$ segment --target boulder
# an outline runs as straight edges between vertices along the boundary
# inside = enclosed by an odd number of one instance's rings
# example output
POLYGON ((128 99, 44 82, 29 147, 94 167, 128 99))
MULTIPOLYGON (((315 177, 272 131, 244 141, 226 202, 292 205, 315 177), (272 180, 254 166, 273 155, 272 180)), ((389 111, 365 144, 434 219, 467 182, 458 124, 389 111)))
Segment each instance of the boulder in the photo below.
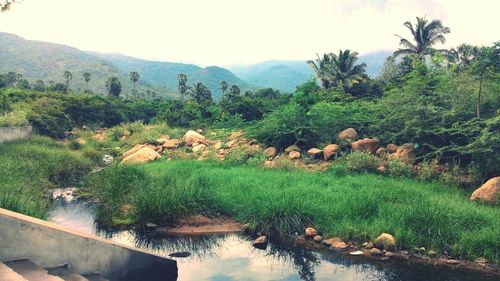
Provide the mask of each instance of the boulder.
POLYGON ((359 151, 370 152, 374 154, 375 154, 377 150, 380 146, 380 142, 377 138, 372 139, 366 138, 365 139, 356 141, 351 144, 352 150, 355 151, 359 151))
POLYGON ((319 243, 323 240, 322 236, 318 235, 316 235, 313 237, 313 241, 319 243))
POLYGON ((289 153, 293 151, 300 152, 302 151, 301 148, 296 145, 292 145, 288 147, 285 150, 286 153, 289 153))
POLYGON ((387 147, 387 151, 390 153, 395 153, 399 147, 398 145, 394 144, 390 143, 392 144, 388 144, 387 147))
POLYGON ((331 237, 333 238, 330 238, 322 240, 322 244, 323 244, 328 247, 332 246, 334 243, 338 242, 342 242, 342 240, 341 239, 336 237, 331 237))
POLYGON ((309 227, 305 229, 305 235, 309 237, 313 237, 317 235, 318 235, 318 234, 317 230, 311 227, 309 227))
POLYGON ((483 202, 495 204, 500 203, 500 177, 495 177, 490 179, 486 182, 480 187, 475 190, 472 194, 470 198, 470 200, 483 202))
POLYGON ((266 249, 268 243, 267 238, 266 236, 260 236, 254 241, 253 245, 255 248, 262 249, 266 249))
POLYGON ((80 137, 81 138, 79 138, 76 140, 78 144, 83 145, 87 144, 86 143, 86 140, 85 139, 80 137))
POLYGON ((267 147, 269 148, 265 149, 265 153, 268 159, 273 159, 277 154, 277 149, 274 147, 267 147))
POLYGON ((164 143, 170 139, 171 138, 167 135, 161 135, 160 137, 156 139, 156 143, 159 145, 163 145, 164 143))
POLYGON ((312 148, 308 150, 307 153, 311 159, 316 159, 320 158, 322 154, 322 150, 321 150, 317 148, 312 148))
POLYGON ((200 134, 201 134, 205 131, 204 130, 200 128, 195 131, 200 134))
POLYGON ((221 149, 223 145, 224 144, 220 141, 218 141, 214 144, 214 148, 217 150, 221 149))
POLYGON ((271 160, 267 160, 266 162, 265 160, 264 166, 267 168, 276 168, 277 166, 276 162, 271 160))
POLYGON ((382 256, 383 254, 384 253, 380 250, 376 248, 372 248, 370 251, 370 255, 375 256, 382 256))
POLYGON ((135 153, 141 149, 145 147, 149 147, 154 150, 155 146, 143 144, 138 144, 133 147, 133 148, 122 154, 123 158, 125 158, 135 153))
POLYGON ((121 162, 121 164, 136 164, 149 162, 155 160, 159 158, 161 158, 160 154, 153 149, 147 146, 145 146, 133 153, 124 158, 121 162))
POLYGON ((345 242, 341 241, 338 241, 331 244, 330 249, 336 251, 343 251, 347 249, 348 247, 348 246, 345 242))
POLYGON ((192 145, 195 143, 204 143, 205 141, 205 137, 199 133, 196 132, 192 130, 187 131, 183 137, 183 141, 187 143, 188 145, 192 145))
POLYGON ((177 149, 181 143, 180 140, 176 139, 171 139, 166 141, 165 141, 162 146, 163 148, 168 149, 177 149))
POLYGON ((414 145, 410 143, 406 143, 397 148, 396 152, 389 155, 389 159, 393 160, 397 160, 410 164, 415 163, 416 153, 414 149, 414 145))
POLYGON ((356 141, 358 138, 358 134, 354 128, 347 128, 338 134, 338 139, 341 140, 347 140, 356 141))
POLYGON ((327 161, 333 159, 334 156, 340 152, 340 147, 336 144, 328 144, 323 150, 323 157, 325 161, 327 161))
POLYGON ((208 147, 204 144, 197 144, 192 147, 192 152, 194 153, 198 153, 203 151, 208 147))
POLYGON ((395 248, 396 244, 396 241, 394 237, 390 234, 386 233, 383 233, 377 237, 374 242, 374 244, 377 248, 382 249, 390 250, 395 248))
POLYGON ((301 156, 300 152, 296 151, 291 151, 289 154, 289 158, 293 160, 295 159, 299 159, 301 156))
POLYGON ((387 152, 387 150, 385 148, 381 147, 376 150, 376 155, 381 156, 385 155, 387 152))

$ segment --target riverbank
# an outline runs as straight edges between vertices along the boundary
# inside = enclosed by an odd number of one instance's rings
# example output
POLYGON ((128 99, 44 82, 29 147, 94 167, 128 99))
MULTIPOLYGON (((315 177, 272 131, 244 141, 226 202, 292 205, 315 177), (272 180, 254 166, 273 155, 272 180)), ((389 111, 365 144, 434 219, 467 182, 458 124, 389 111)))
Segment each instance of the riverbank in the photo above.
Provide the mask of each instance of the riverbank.
POLYGON ((404 249, 425 248, 454 258, 472 260, 482 257, 493 263, 500 261, 500 224, 498 208, 469 201, 468 196, 463 190, 442 184, 422 182, 408 179, 396 179, 370 174, 356 174, 337 176, 332 173, 314 173, 303 171, 272 170, 247 166, 234 166, 223 162, 177 161, 159 161, 142 165, 113 166, 93 175, 86 181, 99 200, 98 216, 103 222, 111 224, 115 221, 127 221, 131 223, 142 223, 151 222, 160 225, 172 225, 179 217, 187 215, 204 214, 209 216, 226 215, 245 225, 250 232, 266 234, 272 238, 283 237, 301 231, 308 226, 314 226, 323 237, 339 237, 346 241, 373 241, 382 231, 396 236, 398 248, 404 249))

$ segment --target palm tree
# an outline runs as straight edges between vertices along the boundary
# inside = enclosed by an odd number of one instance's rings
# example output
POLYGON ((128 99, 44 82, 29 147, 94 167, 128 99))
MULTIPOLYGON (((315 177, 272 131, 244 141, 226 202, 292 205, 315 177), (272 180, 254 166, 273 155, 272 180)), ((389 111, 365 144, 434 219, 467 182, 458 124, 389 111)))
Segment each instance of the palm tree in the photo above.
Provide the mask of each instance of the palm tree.
POLYGON ((87 72, 84 72, 83 75, 82 74, 84 80, 86 84, 86 89, 89 90, 88 85, 88 83, 91 79, 91 74, 87 72))
POLYGON ((328 89, 339 86, 343 87, 346 91, 355 84, 361 82, 363 79, 366 65, 365 63, 357 64, 358 58, 358 52, 352 52, 348 49, 344 51, 340 50, 338 55, 333 53, 328 54, 324 54, 322 58, 318 55, 316 62, 312 61, 307 62, 313 69, 318 77, 321 81, 323 88, 328 89))
POLYGON ((446 39, 444 35, 450 33, 450 29, 443 26, 441 20, 433 20, 430 22, 424 18, 416 17, 417 21, 414 27, 411 22, 407 21, 403 25, 409 29, 413 37, 414 43, 409 40, 397 35, 400 39, 399 45, 403 47, 394 52, 394 56, 408 55, 413 56, 418 58, 422 58, 426 55, 433 54, 436 50, 432 47, 438 43, 445 43, 446 39))
POLYGON ((132 72, 130 72, 129 77, 133 84, 133 95, 135 98, 136 94, 136 84, 137 82, 140 78, 140 76, 138 72, 134 71, 132 72))
POLYGON ((224 96, 225 92, 228 88, 228 83, 225 81, 221 81, 220 84, 220 88, 222 92, 222 93, 224 96))
POLYGON ((73 76, 71 72, 69 71, 65 71, 63 75, 66 81, 66 86, 69 90, 69 86, 71 79, 72 81, 73 76))

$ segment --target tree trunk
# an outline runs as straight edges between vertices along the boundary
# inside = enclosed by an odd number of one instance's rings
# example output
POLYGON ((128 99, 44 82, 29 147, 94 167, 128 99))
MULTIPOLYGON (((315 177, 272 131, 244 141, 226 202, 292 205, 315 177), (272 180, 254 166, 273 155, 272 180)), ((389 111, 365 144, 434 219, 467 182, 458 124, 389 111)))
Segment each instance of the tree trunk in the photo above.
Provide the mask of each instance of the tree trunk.
POLYGON ((477 113, 477 118, 480 118, 480 112, 481 94, 483 81, 484 77, 484 73, 482 73, 480 79, 479 89, 477 99, 476 109, 477 113))

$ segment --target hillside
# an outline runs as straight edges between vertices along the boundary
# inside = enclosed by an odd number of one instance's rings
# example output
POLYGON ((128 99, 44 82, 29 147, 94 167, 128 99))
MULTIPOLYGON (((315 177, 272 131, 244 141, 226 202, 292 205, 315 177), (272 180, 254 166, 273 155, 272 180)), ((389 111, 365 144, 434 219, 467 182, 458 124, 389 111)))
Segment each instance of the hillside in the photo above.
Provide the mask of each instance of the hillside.
MULTIPOLYGON (((305 61, 280 61, 275 60, 249 65, 239 65, 229 66, 228 69, 249 83, 264 87, 270 87, 281 90, 286 92, 290 92, 294 91, 296 86, 310 79, 314 74, 305 61)), ((376 77, 382 68, 384 61, 393 51, 383 50, 375 52, 369 53, 359 56, 359 61, 367 64, 366 71, 370 77, 376 77)))
POLYGON ((188 80, 188 84, 191 85, 197 82, 202 82, 211 90, 213 97, 217 99, 221 94, 219 87, 220 82, 224 80, 230 85, 236 84, 243 90, 256 88, 249 85, 231 72, 224 68, 216 66, 211 66, 203 68, 196 65, 189 64, 155 61, 150 61, 131 57, 119 54, 110 54, 90 53, 109 62, 118 69, 123 72, 127 73, 131 71, 136 71, 140 73, 143 80, 153 85, 164 86, 177 89, 177 74, 182 73, 187 74, 188 80))
MULTIPOLYGON (((63 45, 45 42, 28 40, 16 35, 0 32, 0 44, 1 48, 0 55, 0 72, 14 71, 21 74, 27 79, 31 81, 42 79, 46 83, 50 81, 59 82, 64 82, 63 73, 67 70, 73 73, 73 78, 70 84, 70 88, 77 92, 83 92, 86 87, 82 77, 83 72, 88 72, 92 75, 89 85, 89 89, 96 93, 101 94, 106 93, 105 84, 105 80, 111 76, 117 76, 122 83, 122 93, 126 94, 131 92, 132 86, 127 73, 121 71, 108 62, 98 57, 75 48, 63 45)), ((143 91, 149 90, 157 92, 160 95, 173 97, 177 95, 176 91, 153 86, 142 81, 137 85, 138 90, 143 91)))

